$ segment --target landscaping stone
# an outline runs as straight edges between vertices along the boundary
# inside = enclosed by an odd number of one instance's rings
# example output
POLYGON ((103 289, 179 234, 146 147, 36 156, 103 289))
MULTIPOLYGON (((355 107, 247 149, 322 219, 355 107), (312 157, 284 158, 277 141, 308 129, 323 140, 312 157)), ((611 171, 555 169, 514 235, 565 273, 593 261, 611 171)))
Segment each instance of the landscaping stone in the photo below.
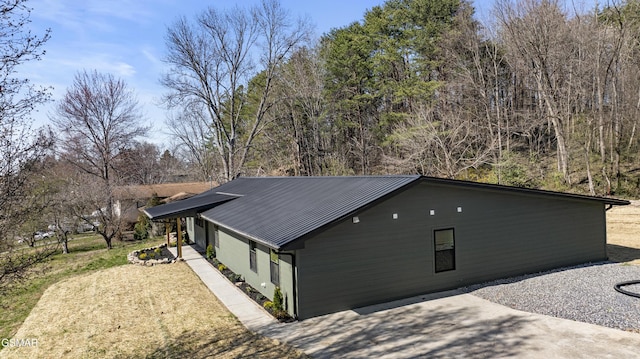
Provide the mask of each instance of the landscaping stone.
POLYGON ((137 264, 145 266, 152 266, 158 264, 163 264, 174 263, 176 260, 168 249, 166 243, 164 243, 158 246, 147 248, 130 252, 127 256, 128 261, 133 264, 137 264), (155 256, 155 250, 159 248, 161 249, 160 255, 163 257, 158 258, 140 259, 140 254, 145 253, 153 253, 155 256))

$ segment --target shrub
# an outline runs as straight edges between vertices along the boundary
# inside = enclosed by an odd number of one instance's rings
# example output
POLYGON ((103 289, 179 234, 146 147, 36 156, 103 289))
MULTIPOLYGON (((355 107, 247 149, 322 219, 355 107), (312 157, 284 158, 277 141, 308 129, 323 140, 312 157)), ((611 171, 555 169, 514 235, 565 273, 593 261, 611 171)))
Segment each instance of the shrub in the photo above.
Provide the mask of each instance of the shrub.
POLYGON ((155 258, 156 254, 155 252, 151 252, 147 255, 151 258, 155 258))
POLYGON ((231 275, 229 279, 233 282, 243 282, 242 277, 240 274, 235 274, 235 273, 231 275))
POLYGON ((249 294, 250 294, 254 291, 253 290, 251 287, 247 286, 246 288, 246 292, 249 294))
POLYGON ((218 266, 218 270, 221 272, 225 270, 226 269, 228 268, 223 264, 219 264, 218 266))
POLYGON ((274 311, 273 315, 279 320, 285 320, 291 317, 289 315, 286 311, 282 310, 274 310, 274 311))
POLYGON ((148 217, 141 213, 138 216, 137 222, 134 226, 134 240, 143 240, 149 237, 149 232, 152 226, 150 221, 148 217))
POLYGON ((141 260, 146 260, 147 256, 147 254, 146 253, 143 253, 139 254, 138 258, 141 260))
POLYGON ((215 250, 211 244, 209 244, 206 249, 206 257, 207 259, 211 259, 216 256, 215 251, 215 250))
POLYGON ((273 310, 274 308, 274 303, 271 301, 266 301, 263 303, 263 307, 268 310, 273 310))
POLYGON ((155 248, 154 251, 155 254, 160 255, 162 251, 162 249, 158 247, 159 248, 155 248))
POLYGON ((275 287, 273 297, 274 309, 276 312, 281 311, 283 311, 283 296, 281 291, 279 287, 275 287))

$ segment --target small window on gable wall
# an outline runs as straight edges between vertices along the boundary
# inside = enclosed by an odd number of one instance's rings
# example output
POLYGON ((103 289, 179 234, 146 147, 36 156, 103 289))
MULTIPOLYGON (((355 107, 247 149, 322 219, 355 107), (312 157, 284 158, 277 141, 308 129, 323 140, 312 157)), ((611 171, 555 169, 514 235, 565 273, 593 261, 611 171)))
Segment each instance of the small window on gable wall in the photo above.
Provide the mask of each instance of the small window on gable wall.
POLYGON ((447 271, 455 270, 455 247, 454 228, 447 228, 449 229, 434 230, 434 249, 435 273, 447 271))

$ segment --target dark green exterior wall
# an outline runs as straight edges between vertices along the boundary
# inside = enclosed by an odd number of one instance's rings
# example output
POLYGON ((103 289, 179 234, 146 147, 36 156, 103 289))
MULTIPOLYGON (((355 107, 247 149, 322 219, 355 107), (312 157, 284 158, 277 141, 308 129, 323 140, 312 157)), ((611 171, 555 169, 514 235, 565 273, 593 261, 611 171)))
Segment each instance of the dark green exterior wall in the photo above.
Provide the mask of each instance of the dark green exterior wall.
POLYGON ((606 234, 604 205, 596 201, 517 193, 422 182, 368 209, 356 214, 361 222, 354 224, 350 218, 305 241, 304 248, 296 251, 298 303, 298 314, 301 319, 429 292, 444 290, 495 279, 586 262, 606 260, 606 234), (454 227, 456 270, 435 273, 433 230, 454 227), (393 212, 399 217, 393 220, 393 212))

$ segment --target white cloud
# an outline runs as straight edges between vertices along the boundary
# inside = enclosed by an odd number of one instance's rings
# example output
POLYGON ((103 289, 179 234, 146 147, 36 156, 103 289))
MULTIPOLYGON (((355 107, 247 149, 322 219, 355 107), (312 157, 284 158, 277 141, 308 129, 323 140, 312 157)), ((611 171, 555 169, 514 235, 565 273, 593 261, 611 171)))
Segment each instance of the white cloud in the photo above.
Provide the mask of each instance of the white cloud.
POLYGON ((132 77, 136 73, 135 69, 132 65, 122 62, 117 62, 113 64, 106 64, 105 68, 107 69, 107 72, 115 73, 117 76, 122 77, 132 77), (108 70, 110 68, 113 70, 108 70))
POLYGON ((100 0, 85 0, 81 2, 74 0, 36 0, 29 4, 34 8, 32 15, 73 30, 77 32, 88 31, 86 30, 108 32, 117 31, 118 27, 114 24, 114 20, 123 20, 132 23, 136 23, 143 24, 152 21, 154 14, 154 2, 129 0, 112 0, 108 1, 100 0))
POLYGON ((140 49, 140 51, 147 60, 148 60, 150 64, 153 68, 152 70, 158 73, 163 72, 167 67, 167 66, 155 52, 155 48, 149 46, 145 46, 140 49))

